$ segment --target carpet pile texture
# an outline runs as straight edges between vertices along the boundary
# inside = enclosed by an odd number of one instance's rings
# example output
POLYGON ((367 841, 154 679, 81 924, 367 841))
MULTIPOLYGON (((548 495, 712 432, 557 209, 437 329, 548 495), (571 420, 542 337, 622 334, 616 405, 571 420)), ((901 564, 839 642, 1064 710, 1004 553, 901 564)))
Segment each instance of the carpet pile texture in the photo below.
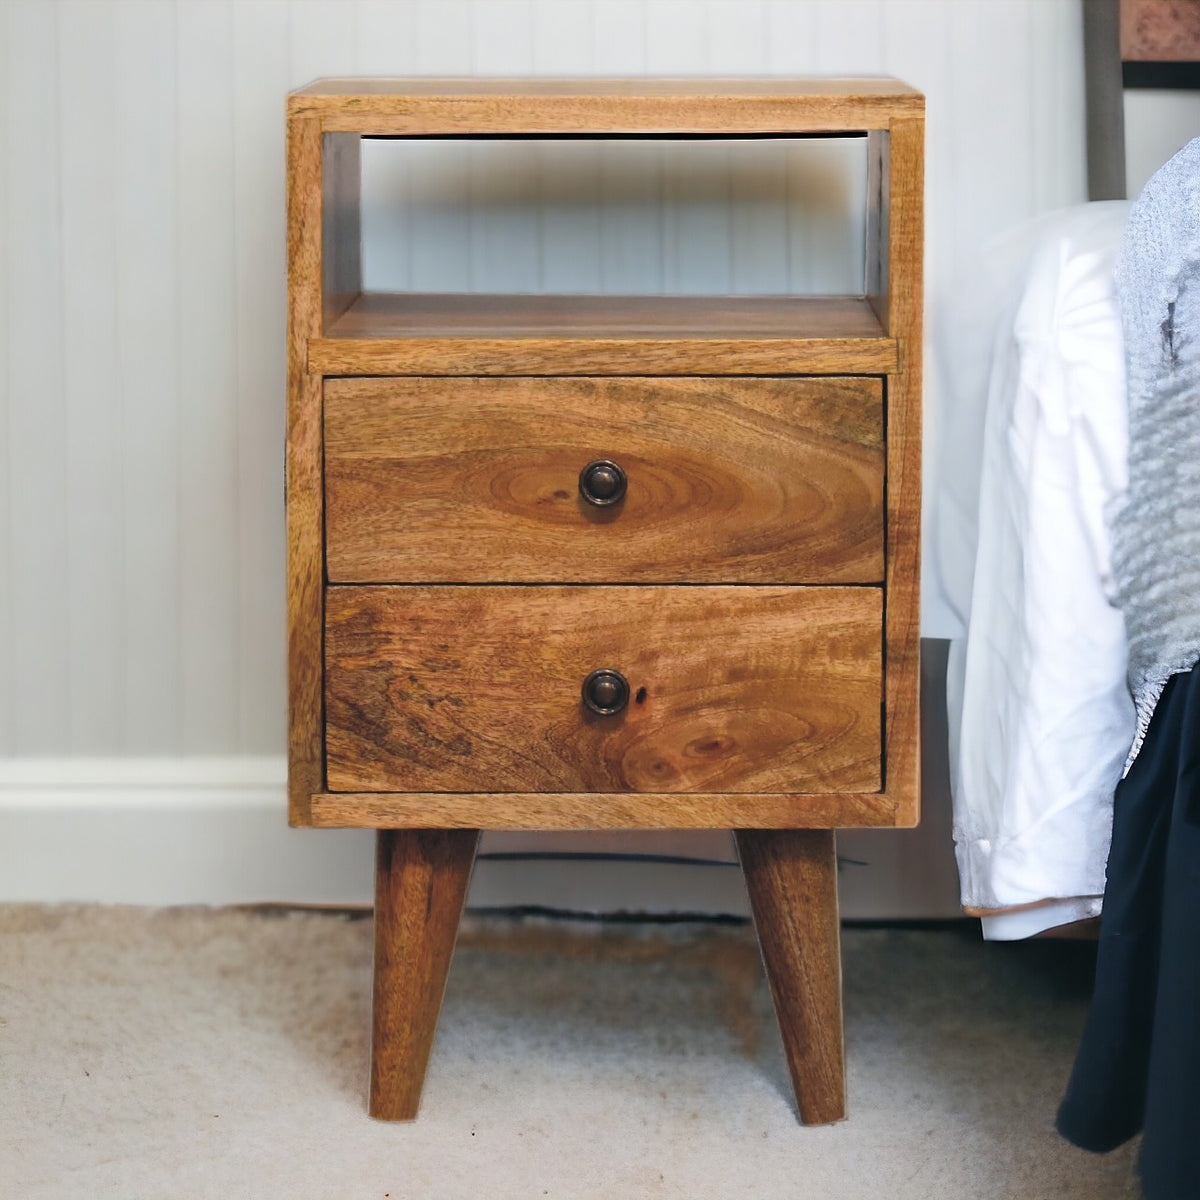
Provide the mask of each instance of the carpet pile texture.
POLYGON ((463 924, 418 1122, 406 1125, 377 1124, 365 1115, 370 993, 371 921, 323 912, 0 906, 0 1196, 17 1200, 87 1197, 262 1200, 580 1200, 653 1197, 815 1200, 1103 1200, 1137 1196, 1133 1145, 1105 1158, 1085 1154, 1056 1137, 1052 1124, 1086 1012, 1091 948, 1073 943, 984 944, 967 929, 902 930, 848 927, 843 936, 850 1120, 833 1127, 803 1128, 796 1121, 782 1051, 752 931, 744 925, 603 923, 472 914, 463 924))

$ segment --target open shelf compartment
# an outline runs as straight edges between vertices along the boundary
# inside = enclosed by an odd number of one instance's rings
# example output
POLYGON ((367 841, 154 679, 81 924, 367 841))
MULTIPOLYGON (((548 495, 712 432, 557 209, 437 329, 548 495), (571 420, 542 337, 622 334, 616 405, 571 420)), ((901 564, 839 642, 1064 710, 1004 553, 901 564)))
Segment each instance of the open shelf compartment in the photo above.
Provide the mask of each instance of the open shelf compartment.
POLYGON ((480 81, 428 80, 323 80, 289 97, 289 144, 293 175, 307 156, 322 182, 320 204, 292 217, 293 228, 309 219, 321 229, 319 313, 308 330, 305 368, 313 374, 627 374, 633 361, 645 374, 888 374, 898 369, 900 354, 888 277, 890 145, 895 122, 908 126, 923 112, 923 97, 895 80, 734 80, 480 81), (442 138, 492 136, 624 137, 753 136, 793 138, 848 133, 866 134, 865 269, 861 295, 608 295, 376 292, 365 289, 362 256, 362 141, 363 137, 442 138))

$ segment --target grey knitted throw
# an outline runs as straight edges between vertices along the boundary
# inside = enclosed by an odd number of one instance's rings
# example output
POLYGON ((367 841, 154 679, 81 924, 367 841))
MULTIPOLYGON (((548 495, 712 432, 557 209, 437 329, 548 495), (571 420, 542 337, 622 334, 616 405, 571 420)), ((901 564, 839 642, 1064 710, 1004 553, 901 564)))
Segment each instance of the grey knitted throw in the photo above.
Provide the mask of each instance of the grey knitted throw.
POLYGON ((1130 447, 1128 496, 1112 522, 1116 600, 1125 615, 1129 648, 1129 680, 1138 715, 1138 732, 1128 759, 1131 763, 1140 748, 1153 711, 1170 675, 1190 669, 1200 658, 1200 139, 1196 138, 1154 174, 1130 212, 1117 269, 1117 283, 1126 347, 1130 447))

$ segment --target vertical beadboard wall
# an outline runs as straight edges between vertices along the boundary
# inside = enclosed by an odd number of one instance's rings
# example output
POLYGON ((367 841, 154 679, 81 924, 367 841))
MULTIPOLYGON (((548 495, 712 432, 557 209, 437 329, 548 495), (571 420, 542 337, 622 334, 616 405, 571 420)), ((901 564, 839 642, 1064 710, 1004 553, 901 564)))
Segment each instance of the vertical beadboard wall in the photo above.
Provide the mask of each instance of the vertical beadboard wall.
POLYGON ((866 141, 859 139, 529 141, 495 140, 473 142, 369 140, 363 146, 364 287, 377 291, 454 291, 640 294, 862 294, 865 289, 866 141))
MULTIPOLYGON (((928 311, 989 234, 1035 213, 1084 199, 1081 0, 0 0, 0 880, 0 898, 140 901, 368 900, 371 844, 360 831, 306 836, 281 823, 285 693, 283 488, 284 326, 283 96, 291 87, 328 74, 896 74, 928 94, 928 311)), ((852 199, 862 158, 832 142, 783 160, 751 145, 413 148, 407 159, 375 144, 367 152, 366 268, 375 286, 586 291, 853 290, 861 264, 852 199)), ((953 869, 942 785, 924 830, 846 838, 851 857, 871 861, 842 887, 845 915, 937 916, 953 911, 953 869)), ((591 893, 577 864, 541 879, 492 861, 477 871, 472 901, 741 910, 745 895, 730 874, 598 873, 591 893)), ((695 853, 727 854, 719 838, 694 836, 695 853)), ((940 635, 942 616, 926 604, 926 632, 940 635)))
MULTIPOLYGON (((284 736, 282 455, 284 292, 283 94, 320 74, 686 74, 891 72, 925 89, 929 106, 928 216, 931 299, 993 230, 1084 196, 1080 0, 8 0, 0 5, 0 258, 0 581, 0 756, 278 755, 284 736)), ((780 268, 759 237, 741 236, 727 208, 736 183, 718 182, 734 151, 719 146, 674 168, 662 150, 623 150, 607 172, 588 146, 560 157, 515 150, 498 169, 486 146, 460 167, 475 210, 422 209, 421 241, 398 267, 381 232, 368 245, 369 269, 423 286, 609 288, 635 281, 696 291, 755 285, 780 268), (726 239, 723 269, 690 271, 667 220, 611 235, 576 202, 601 174, 628 201, 642 152, 659 179, 708 192, 687 210, 691 237, 726 239), (489 241, 481 214, 490 202, 509 226, 489 241), (525 171, 543 194, 529 207, 525 171)), ((843 235, 802 222, 789 231, 795 245, 843 235)))

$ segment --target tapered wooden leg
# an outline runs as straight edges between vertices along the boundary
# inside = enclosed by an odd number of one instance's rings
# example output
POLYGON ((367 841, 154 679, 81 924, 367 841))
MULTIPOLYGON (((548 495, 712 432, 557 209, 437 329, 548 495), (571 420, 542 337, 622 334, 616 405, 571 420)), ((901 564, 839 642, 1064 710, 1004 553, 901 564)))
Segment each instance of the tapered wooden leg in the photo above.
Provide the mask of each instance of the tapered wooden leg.
POLYGON ((802 1122, 808 1124, 830 1123, 845 1118, 845 1083, 839 926, 834 833, 828 830, 737 831, 735 836, 756 925, 757 932, 802 1122))
POLYGON ((377 833, 374 980, 369 1114, 382 1120, 412 1120, 416 1115, 478 839, 478 831, 381 830, 377 833))

